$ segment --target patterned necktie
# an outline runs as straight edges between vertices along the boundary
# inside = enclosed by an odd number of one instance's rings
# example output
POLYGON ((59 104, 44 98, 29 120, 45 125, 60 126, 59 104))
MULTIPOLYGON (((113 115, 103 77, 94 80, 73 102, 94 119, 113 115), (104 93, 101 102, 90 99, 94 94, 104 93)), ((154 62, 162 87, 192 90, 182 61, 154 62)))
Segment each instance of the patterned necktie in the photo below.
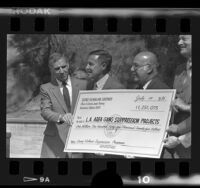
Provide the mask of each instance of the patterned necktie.
POLYGON ((62 83, 63 87, 63 94, 65 102, 69 112, 71 112, 71 108, 70 99, 68 88, 66 87, 66 83, 64 82, 62 83))

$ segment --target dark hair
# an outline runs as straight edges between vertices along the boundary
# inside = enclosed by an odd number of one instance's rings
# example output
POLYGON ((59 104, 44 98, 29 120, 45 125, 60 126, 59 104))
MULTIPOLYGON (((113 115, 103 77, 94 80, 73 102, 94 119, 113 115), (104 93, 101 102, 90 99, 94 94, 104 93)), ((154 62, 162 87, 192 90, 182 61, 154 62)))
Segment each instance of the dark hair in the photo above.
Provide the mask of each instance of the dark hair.
POLYGON ((68 59, 66 58, 67 57, 62 54, 55 52, 56 53, 52 53, 49 58, 49 67, 51 68, 54 63, 61 59, 65 59, 67 63, 68 61, 68 59))
POLYGON ((106 65, 106 73, 110 71, 111 70, 112 58, 112 57, 107 51, 103 50, 97 50, 90 52, 88 56, 94 55, 98 55, 99 56, 98 59, 102 65, 104 62, 106 65))

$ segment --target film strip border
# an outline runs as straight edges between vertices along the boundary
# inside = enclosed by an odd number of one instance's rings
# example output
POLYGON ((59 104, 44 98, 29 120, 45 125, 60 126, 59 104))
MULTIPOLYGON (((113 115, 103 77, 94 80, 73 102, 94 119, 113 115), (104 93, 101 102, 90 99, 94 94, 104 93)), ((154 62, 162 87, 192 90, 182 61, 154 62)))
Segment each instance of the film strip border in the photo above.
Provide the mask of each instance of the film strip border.
MULTIPOLYGON (((18 33, 19 32, 26 32, 31 33, 29 32, 43 33, 41 32, 49 33, 49 31, 52 33, 71 33, 75 34, 82 33, 106 33, 111 34, 118 33, 122 34, 127 33, 133 33, 137 34, 144 33, 153 33, 162 34, 167 32, 172 34, 183 33, 189 33, 190 31, 191 22, 190 18, 186 17, 168 18, 164 17, 152 18, 143 18, 139 17, 129 18, 116 18, 114 17, 102 18, 82 17, 84 18, 76 17, 61 17, 57 18, 53 17, 54 18, 46 17, 47 18, 41 17, 10 17, 9 21, 10 25, 10 32, 18 33)), ((8 22, 5 19, 4 22, 8 22)))
POLYGON ((105 160, 97 159, 86 160, 80 159, 65 160, 33 159, 26 159, 22 160, 10 159, 8 165, 4 166, 3 169, 7 169, 3 174, 9 176, 9 183, 14 185, 19 184, 45 184, 68 185, 89 185, 99 183, 104 186, 107 183, 112 183, 116 177, 119 182, 123 180, 124 182, 127 178, 136 184, 147 184, 151 182, 151 177, 162 180, 173 175, 179 176, 179 178, 188 178, 190 175, 190 170, 191 166, 188 160, 176 160, 172 161, 162 160, 154 161, 153 159, 149 160, 132 160, 128 159, 124 160, 104 159, 105 160))
MULTIPOLYGON (((69 184, 76 185, 90 184, 92 179, 102 171, 106 170, 112 174, 118 174, 121 176, 129 176, 138 180, 138 177, 143 175, 150 174, 153 176, 161 178, 174 173, 183 177, 188 177, 191 171, 190 160, 174 160, 170 161, 166 160, 132 160, 128 159, 124 160, 118 160, 108 159, 100 160, 96 159, 86 160, 81 159, 65 160, 31 159, 17 160, 19 159, 5 159, 9 162, 2 165, 2 169, 7 169, 2 177, 7 177, 9 174, 9 184, 23 184, 27 182, 52 184, 63 185, 69 184), (31 177, 33 181, 29 181, 31 177)), ((0 32, 9 33, 31 33, 38 34, 47 33, 70 34, 70 33, 77 34, 83 33, 92 34, 124 34, 128 33, 135 34, 175 34, 184 33, 189 34, 196 28, 193 26, 198 25, 198 19, 186 17, 173 17, 143 18, 139 17, 131 18, 119 18, 111 17, 107 18, 77 17, 58 17, 60 18, 52 17, 29 17, 12 16, 8 17, 0 17, 0 23, 10 27, 3 27, 0 32)), ((3 178, 3 184, 8 184, 7 180, 3 178)))

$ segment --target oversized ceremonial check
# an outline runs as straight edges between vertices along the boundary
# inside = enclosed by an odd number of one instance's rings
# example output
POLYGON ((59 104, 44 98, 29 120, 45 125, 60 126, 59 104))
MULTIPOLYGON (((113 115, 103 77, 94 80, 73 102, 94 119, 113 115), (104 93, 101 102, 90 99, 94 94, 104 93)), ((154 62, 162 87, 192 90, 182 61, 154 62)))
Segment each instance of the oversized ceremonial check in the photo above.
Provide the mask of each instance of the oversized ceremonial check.
POLYGON ((172 100, 174 99, 176 90, 102 90, 100 91, 94 90, 92 91, 81 91, 78 97, 74 113, 74 117, 73 124, 68 135, 64 151, 67 152, 96 153, 123 155, 133 155, 136 157, 160 158, 163 147, 163 140, 166 136, 166 128, 168 127, 171 114, 171 110, 170 105, 172 100))

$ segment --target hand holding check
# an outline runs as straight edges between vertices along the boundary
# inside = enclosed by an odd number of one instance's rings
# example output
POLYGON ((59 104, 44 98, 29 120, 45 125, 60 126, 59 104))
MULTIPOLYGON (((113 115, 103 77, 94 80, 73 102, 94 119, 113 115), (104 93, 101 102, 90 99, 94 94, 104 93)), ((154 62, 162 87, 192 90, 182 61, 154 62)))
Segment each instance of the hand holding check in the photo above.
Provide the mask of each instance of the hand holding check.
POLYGON ((71 126, 73 122, 73 117, 71 113, 66 113, 66 114, 62 116, 62 120, 66 123, 71 126))
POLYGON ((163 140, 164 144, 165 147, 170 148, 174 148, 179 144, 181 143, 179 139, 177 138, 179 137, 174 136, 171 136, 167 137, 167 138, 163 140))
POLYGON ((188 111, 188 113, 191 109, 191 106, 183 101, 181 98, 176 98, 176 99, 172 101, 171 105, 172 107, 175 111, 176 112, 181 111, 179 110, 184 111, 188 111))

